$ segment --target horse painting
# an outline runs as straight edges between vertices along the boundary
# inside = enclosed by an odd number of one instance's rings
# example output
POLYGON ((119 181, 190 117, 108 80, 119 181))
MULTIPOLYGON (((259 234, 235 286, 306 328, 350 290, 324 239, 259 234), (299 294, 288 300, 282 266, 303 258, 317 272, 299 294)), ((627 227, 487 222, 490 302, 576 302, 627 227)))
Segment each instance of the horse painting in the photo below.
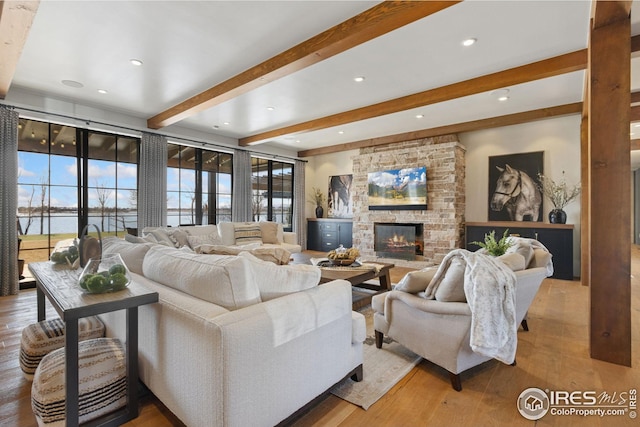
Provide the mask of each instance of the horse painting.
POLYGON ((506 164, 504 168, 497 166, 496 167, 501 173, 496 184, 496 189, 491 199, 490 206, 493 211, 500 211, 505 208, 509 216, 511 221, 523 221, 527 216, 529 221, 539 221, 539 216, 542 200, 542 196, 538 187, 532 178, 524 171, 513 168, 506 164))
POLYGON ((351 175, 342 175, 338 176, 331 176, 329 184, 329 202, 328 204, 330 217, 342 218, 351 217, 353 213, 352 211, 351 198, 351 188, 353 176, 351 175))

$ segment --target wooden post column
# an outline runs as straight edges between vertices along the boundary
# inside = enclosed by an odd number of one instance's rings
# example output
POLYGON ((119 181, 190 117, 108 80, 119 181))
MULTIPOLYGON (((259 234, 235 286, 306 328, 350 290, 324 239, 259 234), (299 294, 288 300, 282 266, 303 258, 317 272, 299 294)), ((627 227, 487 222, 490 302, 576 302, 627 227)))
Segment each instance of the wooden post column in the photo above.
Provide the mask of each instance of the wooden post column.
POLYGON ((590 184, 588 189, 591 208, 589 213, 591 272, 590 276, 591 294, 590 349, 592 358, 627 366, 631 366, 631 318, 630 257, 631 221, 629 128, 630 110, 630 1, 598 1, 594 3, 595 10, 589 52, 589 136, 590 184))

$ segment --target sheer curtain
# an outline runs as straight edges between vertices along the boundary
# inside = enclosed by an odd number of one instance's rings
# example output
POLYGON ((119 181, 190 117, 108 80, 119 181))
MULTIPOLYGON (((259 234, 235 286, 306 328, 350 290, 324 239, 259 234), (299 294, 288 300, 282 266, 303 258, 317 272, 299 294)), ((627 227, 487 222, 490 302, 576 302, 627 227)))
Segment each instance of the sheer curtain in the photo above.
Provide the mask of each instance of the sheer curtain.
POLYGON ((232 221, 237 222, 248 222, 252 221, 252 206, 251 163, 251 153, 244 150, 235 150, 233 158, 233 186, 232 209, 232 221))
POLYGON ((167 218, 167 205, 166 201, 167 195, 167 157, 168 151, 166 138, 160 135, 148 133, 143 133, 141 139, 138 205, 138 227, 140 234, 144 227, 150 227, 165 226, 167 218))
POLYGON ((307 231, 305 221, 305 175, 306 161, 296 160, 294 167, 294 203, 293 226, 293 230, 297 235, 297 243, 304 249, 306 249, 307 231))
POLYGON ((0 105, 0 281, 0 296, 13 295, 19 292, 19 275, 17 266, 18 252, 18 242, 16 222, 17 218, 17 204, 18 144, 18 130, 19 114, 11 107, 0 105))

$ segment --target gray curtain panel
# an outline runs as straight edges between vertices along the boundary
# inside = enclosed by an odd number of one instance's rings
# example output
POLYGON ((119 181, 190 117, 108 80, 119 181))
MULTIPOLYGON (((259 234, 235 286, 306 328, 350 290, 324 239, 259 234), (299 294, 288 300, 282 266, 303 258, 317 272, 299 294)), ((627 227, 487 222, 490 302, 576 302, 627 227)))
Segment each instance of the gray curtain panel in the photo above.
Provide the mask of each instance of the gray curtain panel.
POLYGON ((297 235, 297 243, 304 249, 306 249, 307 231, 305 221, 305 174, 306 162, 297 159, 294 165, 294 196, 293 225, 293 230, 297 235))
POLYGON ((252 211, 251 207, 252 197, 251 174, 251 153, 244 150, 235 150, 233 157, 233 178, 232 211, 232 221, 237 222, 248 222, 252 221, 252 211))
POLYGON ((0 231, 0 277, 1 283, 0 296, 13 295, 19 293, 19 276, 17 264, 18 255, 17 216, 17 204, 18 146, 18 132, 19 114, 11 107, 0 105, 0 231))
POLYGON ((160 135, 148 133, 143 133, 141 138, 140 159, 139 188, 138 197, 138 228, 140 233, 144 227, 153 227, 166 226, 167 216, 167 162, 168 148, 166 138, 160 135))

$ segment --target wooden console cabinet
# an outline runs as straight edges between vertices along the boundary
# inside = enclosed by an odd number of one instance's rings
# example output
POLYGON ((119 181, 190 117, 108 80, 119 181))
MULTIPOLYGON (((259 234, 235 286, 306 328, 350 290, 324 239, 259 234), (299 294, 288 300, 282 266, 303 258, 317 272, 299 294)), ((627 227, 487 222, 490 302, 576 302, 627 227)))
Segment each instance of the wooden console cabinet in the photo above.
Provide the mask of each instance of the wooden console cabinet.
POLYGON ((307 218, 307 249, 319 251, 329 251, 336 248, 341 244, 346 248, 352 247, 352 219, 337 219, 307 218))
POLYGON ((522 237, 533 238, 541 242, 553 254, 554 274, 552 277, 567 280, 573 280, 573 225, 569 224, 549 224, 537 222, 466 222, 466 250, 475 251, 480 247, 469 243, 475 241, 484 241, 484 236, 494 230, 496 239, 500 239, 507 228, 510 234, 516 234, 522 237))

